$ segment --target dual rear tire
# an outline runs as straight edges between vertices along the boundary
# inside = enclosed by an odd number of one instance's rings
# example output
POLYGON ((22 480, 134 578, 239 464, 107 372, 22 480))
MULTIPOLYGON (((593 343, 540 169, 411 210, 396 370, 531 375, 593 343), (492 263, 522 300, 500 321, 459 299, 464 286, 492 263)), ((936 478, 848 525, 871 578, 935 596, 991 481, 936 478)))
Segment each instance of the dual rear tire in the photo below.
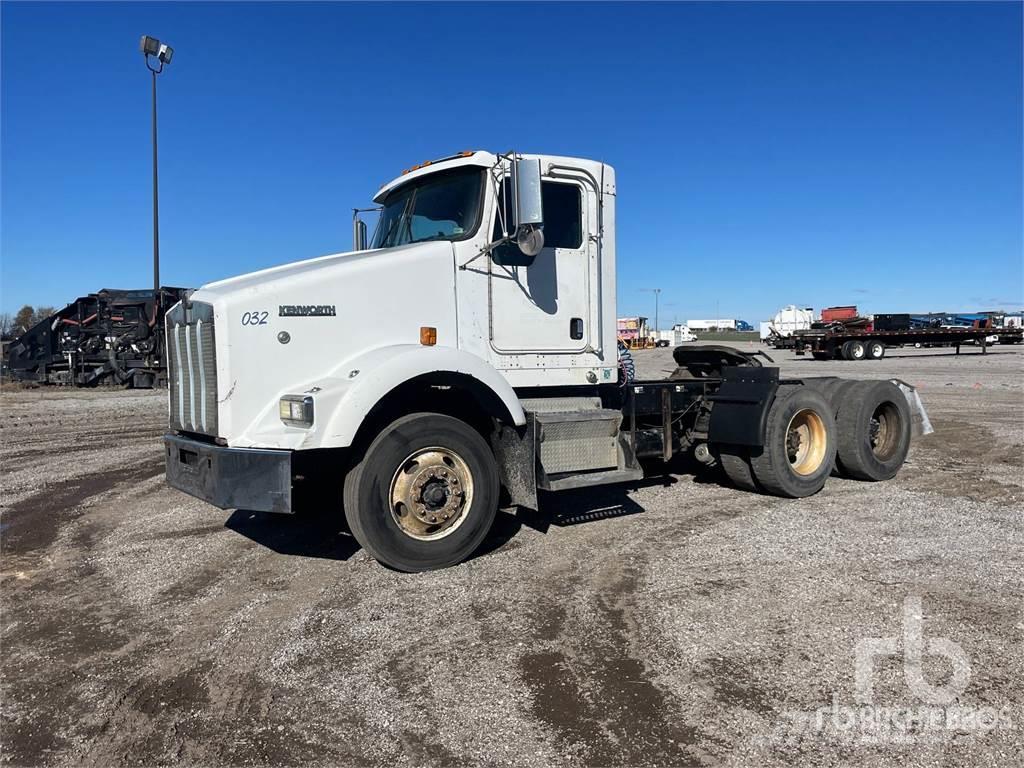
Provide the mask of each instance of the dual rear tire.
POLYGON ((881 481, 893 478, 905 462, 911 439, 911 417, 909 405, 901 390, 890 381, 857 381, 847 390, 847 394, 837 406, 838 447, 837 454, 837 467, 841 476, 868 481, 881 481))
POLYGON ((867 349, 864 342, 857 340, 851 340, 844 343, 840 349, 840 356, 844 359, 853 361, 857 361, 865 359, 867 353, 867 349))
POLYGON ((801 385, 781 386, 767 415, 764 442, 761 448, 753 450, 736 446, 724 446, 719 452, 719 460, 727 476, 734 484, 743 489, 792 498, 806 497, 818 492, 823 486, 834 466, 837 445, 835 420, 828 400, 816 389, 801 385))
POLYGON ((802 385, 781 386, 767 415, 763 448, 753 450, 738 446, 719 446, 718 460, 730 481, 741 489, 792 498, 807 497, 819 491, 830 474, 866 481, 888 480, 895 476, 905 461, 911 441, 911 413, 902 391, 890 381, 855 381, 836 379, 809 380, 802 385))
POLYGON ((855 339, 844 342, 836 351, 836 357, 847 360, 856 361, 868 359, 877 360, 883 358, 885 354, 885 345, 882 341, 875 339, 861 340, 855 339))

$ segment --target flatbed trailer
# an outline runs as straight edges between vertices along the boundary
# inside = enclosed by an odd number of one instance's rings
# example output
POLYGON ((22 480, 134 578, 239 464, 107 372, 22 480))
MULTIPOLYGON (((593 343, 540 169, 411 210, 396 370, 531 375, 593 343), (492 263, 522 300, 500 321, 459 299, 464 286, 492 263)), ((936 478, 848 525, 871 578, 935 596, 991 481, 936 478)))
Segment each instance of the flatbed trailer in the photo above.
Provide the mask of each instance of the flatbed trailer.
POLYGON ((889 347, 912 345, 929 346, 953 346, 959 355, 961 344, 974 343, 980 346, 982 355, 986 353, 990 337, 997 337, 999 343, 1008 344, 1020 343, 1022 339, 1022 328, 935 328, 900 330, 832 329, 801 331, 793 334, 792 338, 797 356, 809 353, 816 359, 823 360, 840 359, 852 360, 881 359, 889 347))

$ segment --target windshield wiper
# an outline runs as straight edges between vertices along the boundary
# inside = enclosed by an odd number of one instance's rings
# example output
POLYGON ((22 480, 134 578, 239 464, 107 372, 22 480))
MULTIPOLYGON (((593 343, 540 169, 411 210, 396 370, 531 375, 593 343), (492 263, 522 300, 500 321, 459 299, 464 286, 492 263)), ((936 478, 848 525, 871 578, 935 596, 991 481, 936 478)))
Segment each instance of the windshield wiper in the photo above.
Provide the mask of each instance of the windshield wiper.
POLYGON ((393 219, 382 239, 380 247, 385 248, 392 247, 391 238, 396 226, 401 221, 401 214, 397 219, 393 219))
POLYGON ((406 219, 407 214, 409 210, 411 200, 413 199, 414 195, 410 195, 406 200, 401 213, 397 217, 392 220, 382 238, 379 247, 383 248, 394 247, 394 243, 390 242, 392 235, 396 231, 396 226, 400 226, 406 219))

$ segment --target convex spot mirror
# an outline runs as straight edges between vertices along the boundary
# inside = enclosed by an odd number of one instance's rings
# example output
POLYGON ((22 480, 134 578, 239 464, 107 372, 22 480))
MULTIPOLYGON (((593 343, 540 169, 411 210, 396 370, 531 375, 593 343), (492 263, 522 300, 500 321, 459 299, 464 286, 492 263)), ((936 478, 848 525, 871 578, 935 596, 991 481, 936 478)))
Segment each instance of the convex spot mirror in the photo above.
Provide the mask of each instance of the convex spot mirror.
POLYGON ((514 239, 521 252, 528 257, 536 257, 544 247, 542 198, 541 185, 541 164, 539 159, 530 159, 516 158, 512 165, 512 182, 516 223, 514 239))
POLYGON ((528 257, 535 257, 543 250, 544 244, 544 236, 542 230, 527 226, 520 228, 516 238, 516 243, 521 252, 528 257))

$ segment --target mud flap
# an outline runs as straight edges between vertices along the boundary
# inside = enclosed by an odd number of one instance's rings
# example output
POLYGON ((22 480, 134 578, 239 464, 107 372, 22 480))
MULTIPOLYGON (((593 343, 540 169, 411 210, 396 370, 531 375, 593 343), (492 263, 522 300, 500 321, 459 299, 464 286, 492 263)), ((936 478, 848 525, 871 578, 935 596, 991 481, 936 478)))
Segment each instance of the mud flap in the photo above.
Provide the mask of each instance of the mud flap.
POLYGON ((538 507, 537 494, 536 459, 536 419, 534 414, 527 412, 525 426, 520 428, 504 425, 492 437, 492 445, 502 486, 508 491, 512 504, 536 511, 538 507))
POLYGON ((933 433, 934 431, 920 397, 915 387, 906 382, 899 379, 890 379, 903 392, 911 412, 912 430, 913 437, 919 437, 933 433))
POLYGON ((772 367, 736 367, 730 366, 723 369, 723 381, 716 393, 706 397, 712 406, 708 435, 710 443, 735 445, 759 448, 764 445, 765 425, 767 416, 779 386, 779 369, 772 367))

